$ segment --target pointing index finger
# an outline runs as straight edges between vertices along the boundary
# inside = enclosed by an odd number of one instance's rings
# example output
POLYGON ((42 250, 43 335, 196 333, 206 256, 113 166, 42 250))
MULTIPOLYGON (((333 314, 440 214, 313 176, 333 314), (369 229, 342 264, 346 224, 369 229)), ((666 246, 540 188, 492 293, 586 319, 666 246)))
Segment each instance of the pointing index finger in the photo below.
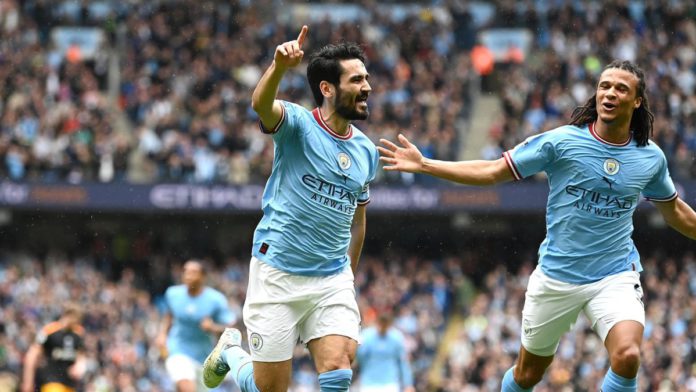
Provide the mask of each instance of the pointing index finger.
POLYGON ((297 40, 299 47, 301 48, 305 40, 308 30, 308 29, 307 25, 303 25, 303 26, 300 33, 299 34, 297 40))

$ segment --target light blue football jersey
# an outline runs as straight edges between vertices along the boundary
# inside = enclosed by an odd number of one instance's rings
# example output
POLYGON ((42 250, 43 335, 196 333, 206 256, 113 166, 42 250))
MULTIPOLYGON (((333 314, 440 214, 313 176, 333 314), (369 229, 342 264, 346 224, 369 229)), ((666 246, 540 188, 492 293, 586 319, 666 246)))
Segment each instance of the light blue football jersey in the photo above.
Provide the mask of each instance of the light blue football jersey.
POLYGON ((547 234, 539 249, 539 263, 544 273, 551 278, 570 283, 583 284, 600 280, 605 277, 627 270, 642 271, 638 252, 631 238, 633 230, 632 216, 640 200, 641 193, 650 201, 670 201, 678 196, 668 171, 666 158, 658 146, 651 141, 647 146, 638 147, 636 141, 631 139, 621 145, 602 140, 591 125, 580 127, 568 125, 531 137, 513 149, 502 154, 517 180, 542 171, 546 172, 550 188, 546 211, 547 234))
POLYGON ((172 325, 167 336, 167 347, 169 355, 184 354, 202 363, 212 349, 217 338, 203 331, 200 327, 201 321, 209 316, 215 323, 227 325, 234 323, 236 317, 229 308, 226 298, 221 292, 206 286, 199 295, 192 297, 185 285, 178 285, 167 288, 164 298, 167 310, 172 316, 172 325))
POLYGON ((357 358, 360 369, 360 385, 367 387, 376 387, 395 384, 405 387, 413 386, 413 375, 405 349, 405 340, 403 334, 395 328, 388 329, 386 335, 380 335, 377 328, 372 327, 365 330, 362 334, 360 344, 357 351, 357 358))
POLYGON ((348 263, 347 252, 351 236, 350 230, 356 206, 369 203, 369 183, 374 179, 378 165, 378 155, 375 144, 358 129, 351 125, 348 134, 344 136, 338 135, 327 125, 318 108, 311 111, 293 103, 282 101, 283 115, 275 129, 269 131, 274 139, 275 153, 272 171, 265 188, 262 200, 263 216, 254 233, 252 255, 275 268, 294 274, 312 276, 326 276, 340 272, 348 263))

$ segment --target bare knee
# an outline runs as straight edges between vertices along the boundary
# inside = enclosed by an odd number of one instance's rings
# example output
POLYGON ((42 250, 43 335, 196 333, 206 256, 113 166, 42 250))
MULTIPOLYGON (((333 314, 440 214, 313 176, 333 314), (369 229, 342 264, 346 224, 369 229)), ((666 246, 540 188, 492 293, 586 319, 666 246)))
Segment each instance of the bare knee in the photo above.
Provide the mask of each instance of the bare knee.
POLYGON ((290 385, 291 373, 291 369, 289 363, 277 366, 267 366, 263 367, 259 366, 255 366, 253 375, 255 384, 260 392, 287 392, 290 385))
POLYGON ((640 348, 638 344, 633 343, 629 343, 619 347, 613 351, 610 359, 612 370, 619 375, 628 378, 632 378, 636 376, 640 363, 640 348))
POLYGON ((281 380, 258 377, 254 374, 254 381, 257 387, 260 392, 287 392, 289 386, 289 382, 284 382, 281 380))
POLYGON ((340 369, 350 369, 357 349, 357 341, 343 336, 330 335, 322 338, 313 340, 309 342, 308 346, 318 373, 323 373, 340 369))
POLYGON ((324 359, 321 364, 317 364, 318 372, 323 373, 340 369, 350 369, 351 367, 352 360, 349 355, 341 355, 343 356, 338 356, 324 359))
POLYGON ((195 392, 196 390, 196 386, 194 382, 190 380, 182 380, 178 382, 177 381, 176 386, 177 392, 195 392))

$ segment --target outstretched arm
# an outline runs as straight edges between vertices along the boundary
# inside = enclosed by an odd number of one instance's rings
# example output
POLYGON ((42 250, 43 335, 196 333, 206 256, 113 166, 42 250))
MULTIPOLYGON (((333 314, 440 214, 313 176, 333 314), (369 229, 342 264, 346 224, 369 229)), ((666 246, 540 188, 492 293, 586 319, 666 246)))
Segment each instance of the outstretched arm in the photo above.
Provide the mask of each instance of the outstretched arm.
POLYGON ((494 161, 478 160, 453 162, 435 160, 424 158, 418 149, 403 135, 397 136, 402 147, 384 139, 379 140, 384 147, 378 147, 381 156, 380 160, 385 164, 384 171, 400 171, 425 174, 467 185, 491 185, 512 180, 514 177, 503 157, 494 161))
POLYGON ((696 240, 696 212, 685 202, 679 198, 666 202, 654 202, 654 204, 663 216, 667 224, 682 234, 692 239, 696 240))
POLYGON ((274 61, 264 74, 258 83, 252 95, 252 107, 259 117, 263 126, 267 129, 273 129, 281 119, 283 110, 280 103, 276 101, 279 86, 283 76, 288 69, 293 68, 300 64, 304 54, 302 48, 308 29, 305 24, 296 40, 289 41, 277 46, 274 55, 274 61))

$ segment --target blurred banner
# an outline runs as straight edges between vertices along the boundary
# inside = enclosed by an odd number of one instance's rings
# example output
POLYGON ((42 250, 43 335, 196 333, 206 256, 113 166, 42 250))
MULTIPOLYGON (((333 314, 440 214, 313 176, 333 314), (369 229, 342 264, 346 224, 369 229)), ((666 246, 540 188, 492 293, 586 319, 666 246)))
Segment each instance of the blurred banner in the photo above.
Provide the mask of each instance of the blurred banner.
MULTIPOLYGON (((152 185, 110 184, 75 185, 55 185, 0 182, 0 207, 22 209, 45 210, 70 210, 84 212, 117 211, 127 212, 132 211, 163 212, 167 211, 190 212, 241 213, 260 213, 263 187, 258 185, 235 186, 225 185, 162 184, 152 185)), ((369 208, 370 212, 418 212, 425 213, 478 212, 496 213, 533 212, 543 213, 546 205, 547 187, 545 183, 531 181, 486 188, 458 186, 424 187, 417 186, 403 187, 376 186, 371 189, 371 202, 369 208)), ((696 181, 678 186, 681 197, 691 204, 695 205, 696 181)))

